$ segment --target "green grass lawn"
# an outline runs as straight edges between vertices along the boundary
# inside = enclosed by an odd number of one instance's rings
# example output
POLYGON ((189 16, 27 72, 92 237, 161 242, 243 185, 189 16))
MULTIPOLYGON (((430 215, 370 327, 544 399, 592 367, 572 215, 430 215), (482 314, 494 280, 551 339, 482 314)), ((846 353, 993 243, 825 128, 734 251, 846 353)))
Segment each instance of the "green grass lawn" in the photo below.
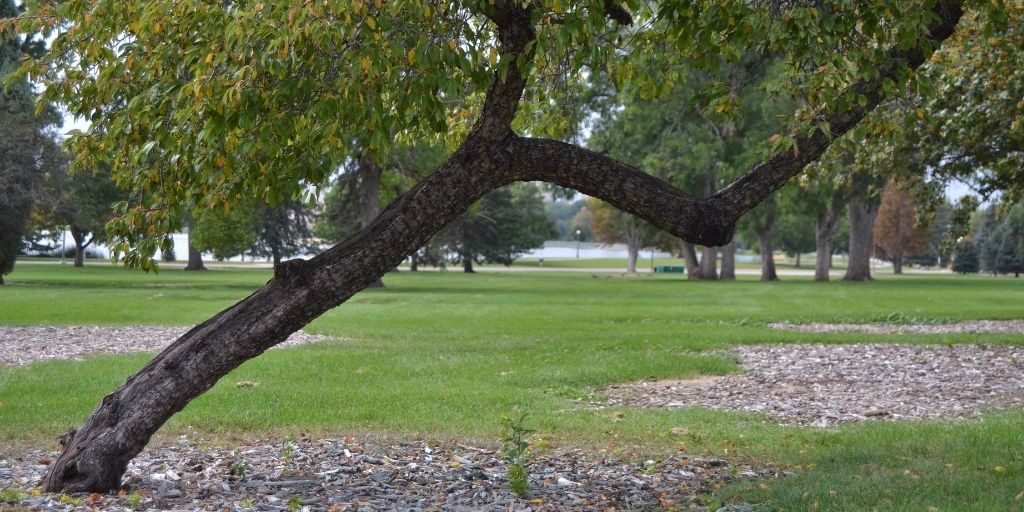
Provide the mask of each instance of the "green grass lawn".
MULTIPOLYGON (((1024 317, 1024 284, 1020 279, 950 276, 885 277, 871 283, 816 283, 795 277, 773 284, 750 279, 722 283, 688 282, 680 275, 593 278, 586 273, 401 273, 385 276, 386 289, 366 291, 311 324, 307 330, 337 337, 336 342, 272 351, 240 367, 175 417, 163 431, 173 435, 191 428, 201 433, 275 435, 307 431, 323 435, 372 432, 406 436, 462 437, 481 441, 497 440, 501 416, 526 411, 542 445, 576 445, 645 457, 676 450, 787 465, 798 475, 761 487, 738 485, 719 494, 771 500, 772 508, 839 510, 1022 510, 1024 486, 1024 412, 997 413, 979 421, 955 423, 867 423, 826 430, 777 426, 762 416, 701 410, 592 410, 572 401, 613 382, 735 372, 734 361, 696 352, 738 344, 811 342, 1022 343, 1020 335, 923 335, 803 334, 767 329, 766 322, 853 321, 951 322, 962 319, 1012 319, 1024 317), (242 380, 259 383, 250 389, 234 386, 242 380), (684 427, 689 435, 672 435, 674 427, 684 427)), ((19 265, 0 292, 0 324, 191 325, 238 301, 270 278, 270 270, 221 270, 199 273, 167 270, 152 276, 102 265, 81 269, 48 265, 19 265)), ((52 446, 52 438, 83 420, 99 399, 145 363, 147 355, 97 357, 82 362, 44 362, 24 368, 0 368, 0 443, 52 446)))

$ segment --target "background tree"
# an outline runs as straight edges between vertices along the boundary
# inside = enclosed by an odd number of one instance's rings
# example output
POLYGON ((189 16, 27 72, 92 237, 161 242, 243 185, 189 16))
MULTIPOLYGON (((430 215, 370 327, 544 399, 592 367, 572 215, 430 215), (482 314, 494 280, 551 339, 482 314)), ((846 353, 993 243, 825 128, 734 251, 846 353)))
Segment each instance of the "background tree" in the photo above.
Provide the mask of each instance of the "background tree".
POLYGON ((1008 213, 986 242, 986 248, 982 249, 989 254, 989 260, 994 264, 993 273, 1012 274, 1017 278, 1024 270, 1024 204, 1019 203, 1009 208, 1008 213))
POLYGON ((880 257, 892 262, 894 274, 902 274, 902 270, 904 255, 922 252, 927 249, 931 226, 918 224, 918 209, 910 191, 906 190, 906 185, 890 180, 883 190, 880 204, 875 222, 873 241, 880 257))
POLYGON ((126 194, 115 185, 108 170, 98 170, 94 172, 81 172, 71 175, 66 167, 50 176, 47 186, 51 191, 45 205, 39 205, 44 211, 44 226, 53 231, 68 229, 75 244, 74 266, 83 267, 86 249, 94 244, 104 244, 107 240, 105 226, 113 217, 114 204, 127 198, 126 194))
POLYGON ((307 205, 293 200, 288 200, 274 206, 261 205, 256 208, 253 221, 254 237, 251 247, 251 253, 255 256, 270 257, 275 266, 279 265, 284 258, 295 256, 307 252, 315 251, 317 247, 312 241, 313 213, 307 205))
POLYGON ((465 272, 474 273, 473 263, 498 263, 509 267, 520 255, 543 245, 544 241, 555 235, 554 227, 544 212, 544 204, 537 187, 528 183, 504 187, 490 193, 467 212, 447 227, 439 237, 455 253, 465 272))
POLYGON ((748 229, 752 231, 758 243, 758 251, 760 255, 761 265, 760 281, 777 281, 778 277, 774 260, 774 238, 779 207, 777 198, 777 194, 773 194, 745 216, 744 220, 748 229))
MULTIPOLYGON (((389 147, 394 138, 441 133, 460 141, 444 163, 353 237, 308 261, 283 261, 267 286, 181 337, 106 399, 65 443, 65 449, 48 470, 42 485, 51 490, 117 489, 126 464, 168 418, 227 373, 373 282, 491 191, 516 181, 547 181, 597 197, 691 243, 714 247, 730 243, 738 219, 797 173, 888 96, 952 33, 962 14, 961 3, 924 1, 906 17, 906 4, 828 2, 825 17, 814 7, 736 2, 699 10, 681 3, 601 2, 419 2, 272 4, 187 3, 161 0, 135 4, 102 0, 83 10, 78 2, 46 3, 18 23, 25 32, 46 27, 66 30, 43 59, 25 61, 18 73, 53 83, 42 93, 94 122, 87 132, 71 139, 77 166, 91 167, 95 159, 112 161, 117 179, 138 194, 111 226, 118 238, 112 250, 128 264, 150 269, 159 243, 180 224, 183 208, 194 213, 247 198, 277 202, 287 197, 308 196, 307 186, 321 184, 351 151, 350 140, 362 134, 372 150, 389 147), (638 169, 563 141, 571 122, 562 114, 580 77, 604 75, 609 82, 659 95, 671 90, 682 68, 715 70, 724 60, 755 52, 777 55, 787 72, 779 90, 806 103, 767 148, 762 162, 711 197, 697 198, 638 169)), ((730 91, 713 86, 708 106, 729 100, 730 91)))
POLYGON ((801 264, 801 254, 816 250, 815 229, 815 224, 812 219, 800 212, 787 209, 778 222, 776 236, 779 248, 783 250, 787 256, 794 258, 794 266, 799 268, 801 264))
POLYGON ((587 208, 591 213, 591 226, 596 240, 605 244, 621 243, 626 245, 627 251, 627 272, 632 273, 636 272, 639 251, 648 243, 652 235, 650 227, 642 220, 620 210, 598 199, 590 198, 587 202, 587 208))
MULTIPOLYGON (((247 206, 233 208, 228 211, 221 210, 208 212, 200 224, 195 224, 189 233, 189 251, 199 253, 208 252, 212 254, 216 260, 222 261, 236 256, 251 248, 256 240, 256 230, 257 214, 253 207, 247 206)), ((190 254, 190 263, 193 258, 190 254)))
POLYGON ((980 267, 978 251, 970 237, 965 237, 958 243, 953 256, 953 260, 952 271, 963 274, 979 272, 980 267))
MULTIPOLYGON (((22 78, 6 82, 6 88, 0 86, 0 286, 4 283, 3 276, 11 272, 28 226, 35 199, 41 191, 44 175, 48 172, 56 172, 64 165, 52 130, 60 125, 60 118, 54 109, 44 105, 41 115, 36 113, 32 88, 26 79, 22 78)), ((16 36, 0 27, 0 78, 15 71, 23 57, 42 52, 42 44, 33 39, 16 36)), ((13 0, 0 0, 0 19, 19 15, 19 10, 13 0)))

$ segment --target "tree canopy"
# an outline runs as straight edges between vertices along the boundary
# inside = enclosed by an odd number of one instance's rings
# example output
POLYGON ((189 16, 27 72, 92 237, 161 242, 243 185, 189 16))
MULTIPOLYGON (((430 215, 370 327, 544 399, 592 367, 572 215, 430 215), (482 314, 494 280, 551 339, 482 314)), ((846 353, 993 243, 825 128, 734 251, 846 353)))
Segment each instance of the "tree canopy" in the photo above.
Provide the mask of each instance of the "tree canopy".
MULTIPOLYGON (((691 2, 652 3, 594 0, 564 4, 554 0, 517 5, 483 1, 424 3, 406 0, 390 2, 249 2, 217 3, 170 0, 136 2, 75 0, 66 2, 28 2, 31 11, 19 23, 20 31, 57 31, 50 53, 22 64, 19 74, 45 84, 44 99, 66 105, 71 113, 92 122, 87 131, 71 138, 77 167, 93 168, 99 161, 113 166, 118 183, 135 192, 111 227, 121 242, 113 247, 129 264, 147 267, 158 238, 180 227, 183 207, 199 218, 205 208, 255 198, 274 203, 306 195, 308 185, 321 185, 355 146, 383 153, 394 141, 440 137, 458 143, 486 107, 485 92, 492 77, 524 81, 523 108, 512 110, 518 131, 564 137, 573 125, 572 99, 581 76, 591 76, 647 97, 668 91, 694 70, 714 70, 751 52, 778 57, 786 73, 771 89, 800 101, 802 106, 790 127, 775 134, 774 151, 796 150, 797 138, 820 130, 830 134, 832 122, 822 116, 872 104, 879 93, 892 93, 911 69, 899 59, 918 50, 918 38, 939 15, 932 0, 862 4, 833 1, 802 4, 691 2)), ((700 98, 713 112, 726 113, 735 108, 736 94, 725 80, 702 83, 700 98)), ((1001 2, 988 2, 985 13, 1001 13, 1001 2)), ((950 13, 958 7, 939 5, 950 13)))

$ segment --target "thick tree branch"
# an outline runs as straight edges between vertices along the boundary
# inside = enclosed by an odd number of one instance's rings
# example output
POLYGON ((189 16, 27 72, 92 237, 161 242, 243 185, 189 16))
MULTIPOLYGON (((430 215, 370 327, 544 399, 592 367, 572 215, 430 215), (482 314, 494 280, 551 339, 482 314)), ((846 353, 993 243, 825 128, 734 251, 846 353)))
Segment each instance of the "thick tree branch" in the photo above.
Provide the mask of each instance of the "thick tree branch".
POLYGON ((535 40, 536 33, 531 21, 531 16, 528 8, 520 6, 520 2, 512 0, 497 1, 484 13, 497 27, 502 59, 508 67, 504 80, 497 72, 489 88, 481 115, 468 138, 467 143, 474 140, 496 142, 512 134, 511 125, 513 120, 527 80, 526 72, 533 55, 533 51, 529 44, 535 40))

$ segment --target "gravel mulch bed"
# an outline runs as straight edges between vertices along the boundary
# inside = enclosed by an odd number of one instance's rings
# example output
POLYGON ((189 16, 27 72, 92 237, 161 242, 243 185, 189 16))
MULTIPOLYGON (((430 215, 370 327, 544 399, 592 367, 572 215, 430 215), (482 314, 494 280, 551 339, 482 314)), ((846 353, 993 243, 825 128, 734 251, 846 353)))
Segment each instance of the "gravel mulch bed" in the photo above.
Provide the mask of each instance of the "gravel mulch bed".
POLYGON ((705 377, 688 381, 649 381, 610 386, 604 393, 607 399, 596 406, 683 407, 694 406, 766 413, 783 423, 827 427, 840 423, 873 419, 911 419, 968 418, 993 408, 1024 408, 1024 346, 858 344, 854 345, 756 345, 735 347, 734 352, 744 368, 743 373, 719 377, 705 377))
POLYGON ((773 323, 767 324, 771 328, 802 332, 828 333, 851 332, 859 332, 873 334, 939 334, 962 333, 1024 333, 1024 320, 1011 320, 1007 321, 989 320, 978 320, 946 324, 841 324, 811 323, 803 324, 773 323))
MULTIPOLYGON (((116 326, 0 326, 0 365, 25 365, 36 361, 57 359, 68 360, 79 360, 91 355, 104 354, 116 354, 162 350, 190 329, 190 327, 116 326)), ((310 334, 300 331, 278 346, 290 346, 327 340, 332 338, 326 336, 310 334)))
POLYGON ((772 468, 735 466, 724 460, 675 455, 662 460, 631 463, 607 459, 588 459, 576 450, 535 456, 529 465, 531 491, 523 498, 510 493, 505 475, 508 466, 494 450, 453 443, 412 441, 377 444, 349 439, 300 440, 247 445, 236 448, 201 448, 183 436, 176 445, 147 450, 129 464, 122 494, 115 495, 51 495, 31 491, 56 453, 33 452, 14 459, 0 459, 0 487, 20 489, 19 505, 36 510, 126 510, 133 505, 139 510, 332 510, 484 511, 647 510, 657 507, 685 510, 708 510, 697 498, 737 479, 764 479, 790 475, 772 468))

